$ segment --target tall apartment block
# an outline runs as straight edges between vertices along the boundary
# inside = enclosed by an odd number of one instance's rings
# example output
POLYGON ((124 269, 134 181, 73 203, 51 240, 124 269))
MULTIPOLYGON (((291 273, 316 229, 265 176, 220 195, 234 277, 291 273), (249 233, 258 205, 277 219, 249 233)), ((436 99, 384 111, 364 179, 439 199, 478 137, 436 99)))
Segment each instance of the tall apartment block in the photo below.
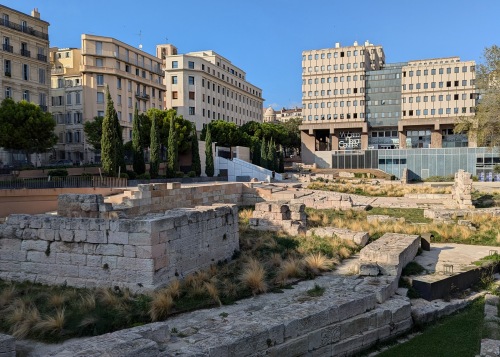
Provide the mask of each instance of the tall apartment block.
POLYGON ((165 107, 176 109, 178 114, 195 123, 197 131, 201 131, 205 125, 214 120, 222 120, 234 123, 239 126, 249 121, 262 121, 262 107, 263 103, 262 90, 246 80, 246 72, 232 64, 229 60, 211 50, 178 54, 175 45, 157 45, 157 56, 162 59, 165 71, 166 97, 165 107))
MULTIPOLYGON (((465 134, 454 134, 453 128, 459 117, 473 116, 478 97, 475 86, 475 61, 461 61, 459 57, 438 58, 386 64, 383 48, 367 42, 343 47, 338 43, 332 48, 306 51, 302 52, 302 78, 303 122, 301 126, 302 158, 305 163, 311 164, 315 163, 320 167, 345 168, 381 168, 390 172, 400 172, 408 163, 408 157, 417 154, 414 152, 392 152, 384 150, 462 148, 476 148, 475 139, 465 134), (390 155, 390 159, 378 159, 379 154, 390 155)), ((430 168, 428 173, 440 173, 440 167, 430 168)), ((427 170, 419 166, 418 171, 427 170)), ((421 177, 420 172, 416 176, 421 177)))
MULTIPOLYGON (((0 4, 0 35, 2 42, 2 47, 0 53, 0 59, 3 69, 0 78, 1 98, 11 98, 15 101, 25 100, 40 105, 43 110, 47 111, 48 100, 50 85, 50 68, 48 60, 49 47, 48 22, 41 20, 39 11, 35 9, 29 15, 4 6, 0 4)), ((12 155, 0 150, 0 161, 7 163, 13 160, 12 155)))
POLYGON ((163 82, 164 74, 161 67, 161 60, 156 57, 113 38, 84 34, 81 38, 81 49, 51 48, 50 59, 52 69, 51 110, 57 124, 56 133, 59 139, 54 159, 67 159, 77 162, 94 162, 100 160, 99 156, 86 141, 83 126, 85 122, 104 115, 106 106, 105 93, 108 86, 123 130, 123 141, 129 141, 132 137, 132 124, 134 109, 136 105, 141 113, 151 108, 164 109, 163 98, 166 90, 163 82))

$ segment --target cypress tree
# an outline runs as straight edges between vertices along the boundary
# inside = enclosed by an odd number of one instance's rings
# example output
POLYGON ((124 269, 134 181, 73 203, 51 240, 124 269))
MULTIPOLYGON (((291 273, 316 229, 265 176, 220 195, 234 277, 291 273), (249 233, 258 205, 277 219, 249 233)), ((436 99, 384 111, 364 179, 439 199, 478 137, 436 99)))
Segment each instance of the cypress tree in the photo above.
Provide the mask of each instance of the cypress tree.
POLYGON ((145 162, 143 153, 144 149, 141 144, 140 122, 139 117, 137 105, 136 104, 134 112, 132 132, 132 139, 133 161, 133 170, 136 174, 140 175, 145 173, 145 162))
POLYGON ((101 150, 101 160, 103 171, 108 175, 114 177, 117 175, 118 167, 124 164, 123 149, 123 144, 121 134, 121 128, 119 124, 118 117, 109 91, 109 87, 106 88, 106 98, 107 102, 105 116, 102 123, 101 150))
POLYGON ((260 166, 267 169, 268 168, 267 151, 268 151, 267 148, 266 142, 264 136, 262 139, 260 153, 260 166))
POLYGON ((196 127, 194 124, 193 126, 191 143, 192 157, 192 163, 191 170, 195 172, 196 176, 200 176, 201 174, 201 164, 199 152, 199 147, 197 135, 196 131, 196 127))
POLYGON ((173 114, 170 119, 170 123, 168 140, 167 145, 167 177, 174 177, 177 170, 178 157, 176 156, 178 155, 175 125, 175 117, 173 114))
POLYGON ((210 125, 207 125, 207 128, 205 138, 205 151, 206 159, 205 172, 208 177, 213 177, 214 175, 214 163, 213 158, 212 141, 211 136, 210 125))
POLYGON ((276 159, 276 148, 273 139, 271 138, 268 145, 267 158, 268 169, 272 171, 275 171, 276 167, 275 163, 276 159))
POLYGON ((284 173, 284 155, 283 150, 280 150, 279 155, 279 163, 278 172, 280 173, 284 173))
POLYGON ((150 150, 150 175, 152 179, 158 177, 160 158, 160 141, 159 130, 157 120, 155 115, 153 115, 150 134, 150 139, 151 143, 150 150))

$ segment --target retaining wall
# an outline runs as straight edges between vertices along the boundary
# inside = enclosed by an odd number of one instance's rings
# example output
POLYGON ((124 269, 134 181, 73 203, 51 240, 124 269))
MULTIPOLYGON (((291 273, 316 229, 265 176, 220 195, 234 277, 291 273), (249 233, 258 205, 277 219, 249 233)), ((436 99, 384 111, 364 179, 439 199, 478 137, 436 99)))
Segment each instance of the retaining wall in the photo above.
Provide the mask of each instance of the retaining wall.
POLYGON ((150 290, 166 284, 175 277, 182 277, 200 269, 206 268, 211 264, 231 258, 235 250, 239 250, 238 210, 236 205, 216 205, 172 210, 162 214, 150 215, 133 219, 110 220, 98 218, 70 218, 48 215, 11 215, 0 227, 0 278, 9 280, 22 281, 27 280, 50 284, 66 284, 77 287, 114 286, 128 287, 133 291, 150 290))

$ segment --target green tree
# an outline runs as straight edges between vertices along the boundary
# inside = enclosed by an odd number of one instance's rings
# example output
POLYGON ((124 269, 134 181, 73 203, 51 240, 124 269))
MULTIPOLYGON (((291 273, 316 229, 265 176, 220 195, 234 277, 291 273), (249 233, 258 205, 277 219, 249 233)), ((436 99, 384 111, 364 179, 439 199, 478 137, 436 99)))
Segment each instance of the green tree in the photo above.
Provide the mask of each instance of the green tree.
POLYGON ((461 133, 465 132, 469 132, 469 139, 476 139, 478 146, 500 147, 500 51, 500 47, 494 45, 485 49, 483 55, 483 62, 478 67, 476 73, 476 80, 478 92, 481 93, 481 100, 475 111, 474 117, 462 117, 455 127, 455 132, 461 133))
POLYGON ((260 164, 261 154, 261 144, 258 138, 252 136, 250 141, 251 143, 250 147, 251 147, 252 162, 254 165, 261 166, 260 164))
POLYGON ((286 136, 288 139, 288 145, 285 145, 285 143, 281 143, 283 146, 286 153, 287 151, 289 155, 294 151, 300 154, 301 146, 301 136, 299 126, 302 125, 302 118, 294 117, 285 122, 281 124, 286 132, 286 136))
POLYGON ((175 117, 172 115, 170 119, 169 132, 167 150, 167 177, 174 177, 177 171, 178 161, 178 152, 176 136, 175 117))
POLYGON ((277 171, 280 173, 283 173, 284 171, 284 155, 283 150, 280 150, 278 159, 279 159, 278 167, 277 171))
POLYGON ((151 145, 150 148, 150 172, 151 178, 158 178, 160 159, 160 139, 158 127, 158 121, 154 115, 153 116, 151 125, 150 138, 151 145))
POLYGON ((273 139, 270 139, 268 146, 267 159, 268 169, 272 171, 276 171, 276 156, 277 158, 276 151, 276 147, 274 142, 273 139))
POLYGON ((101 149, 102 129, 103 117, 94 117, 94 119, 90 121, 86 121, 84 124, 84 131, 87 143, 89 143, 94 149, 98 151, 101 149))
POLYGON ((143 174, 146 170, 145 166, 144 153, 144 147, 140 144, 142 144, 141 139, 141 123, 138 111, 137 104, 135 107, 133 120, 132 137, 133 164, 133 171, 138 174, 143 174))
POLYGON ((221 146, 228 147, 241 145, 241 134, 236 124, 231 122, 227 122, 222 120, 217 120, 209 123, 203 131, 202 129, 202 141, 205 136, 206 128, 210 127, 212 141, 216 142, 217 146, 221 146))
POLYGON ((30 162, 30 154, 45 152, 52 148, 57 142, 57 138, 54 133, 54 129, 56 124, 50 113, 43 112, 40 107, 32 103, 22 101, 17 103, 9 98, 5 98, 0 105, 0 146, 8 150, 19 150, 24 152, 27 161, 30 162))
POLYGON ((208 124, 205 137, 205 156, 206 154, 205 174, 209 177, 213 177, 214 175, 214 162, 213 157, 212 142, 210 126, 208 124))
POLYGON ((193 131, 191 137, 192 137, 191 142, 192 161, 191 170, 195 172, 197 177, 201 175, 201 164, 199 152, 199 145, 197 136, 196 131, 196 127, 197 126, 193 125, 193 131))
POLYGON ((267 169, 268 167, 268 145, 267 147, 265 138, 262 138, 261 142, 260 157, 260 166, 267 169))
POLYGON ((108 87, 106 91, 107 105, 104 119, 102 125, 101 150, 101 159, 103 171, 110 176, 116 176, 118 172, 118 168, 124 166, 123 147, 123 143, 121 129, 116 111, 108 87))
MULTIPOLYGON (((146 113, 146 115, 149 119, 149 123, 154 115, 157 119, 160 136, 160 141, 166 148, 168 145, 168 137, 169 135, 171 118, 174 118, 176 137, 178 152, 182 154, 187 152, 190 150, 191 146, 192 122, 189 121, 178 115, 174 109, 162 110, 155 108, 151 108, 146 113)), ((149 147, 149 130, 144 137, 147 137, 148 143, 143 147, 149 147)), ((150 127, 150 123, 149 124, 145 124, 146 129, 150 127)), ((145 132, 144 128, 143 132, 145 132)))

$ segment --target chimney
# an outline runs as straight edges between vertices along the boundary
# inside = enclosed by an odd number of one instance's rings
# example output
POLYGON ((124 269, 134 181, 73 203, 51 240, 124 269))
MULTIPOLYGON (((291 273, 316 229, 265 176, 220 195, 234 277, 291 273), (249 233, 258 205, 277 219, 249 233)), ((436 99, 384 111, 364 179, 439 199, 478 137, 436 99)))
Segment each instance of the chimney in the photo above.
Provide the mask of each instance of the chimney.
POLYGON ((40 19, 40 13, 38 12, 38 8, 34 8, 31 13, 31 16, 35 18, 40 19))
POLYGON ((365 46, 369 46, 370 44, 369 40, 366 40, 365 42, 365 46))
POLYGON ((358 42, 356 41, 355 40, 353 46, 358 46, 358 42))
POLYGON ((338 42, 335 43, 335 48, 340 48, 340 43, 338 42))

